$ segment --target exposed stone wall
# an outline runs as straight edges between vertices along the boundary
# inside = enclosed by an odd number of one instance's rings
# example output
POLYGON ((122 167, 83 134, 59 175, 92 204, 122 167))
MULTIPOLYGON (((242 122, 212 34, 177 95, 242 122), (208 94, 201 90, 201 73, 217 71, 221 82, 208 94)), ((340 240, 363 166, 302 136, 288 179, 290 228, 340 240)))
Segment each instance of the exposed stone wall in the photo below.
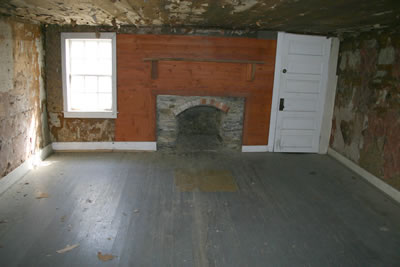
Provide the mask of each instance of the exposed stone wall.
POLYGON ((400 190, 400 33, 370 32, 356 37, 347 38, 341 44, 339 59, 339 78, 334 112, 332 132, 330 143, 332 148, 391 185, 400 190))
POLYGON ((7 18, 0 17, 0 178, 6 175, 25 161, 28 157, 47 145, 49 141, 46 110, 46 96, 43 79, 44 53, 41 29, 39 25, 35 25, 24 23, 7 18))

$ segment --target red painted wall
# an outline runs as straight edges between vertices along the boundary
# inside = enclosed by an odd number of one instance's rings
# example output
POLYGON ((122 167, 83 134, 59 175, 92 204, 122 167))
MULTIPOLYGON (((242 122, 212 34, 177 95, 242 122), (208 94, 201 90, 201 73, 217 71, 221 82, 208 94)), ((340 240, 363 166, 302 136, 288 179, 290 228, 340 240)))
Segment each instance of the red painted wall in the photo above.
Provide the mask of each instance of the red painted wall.
POLYGON ((187 36, 147 35, 118 34, 117 39, 118 108, 119 112, 115 127, 115 141, 156 141, 156 124, 155 103, 157 94, 229 96, 241 96, 246 97, 246 102, 243 139, 243 145, 267 145, 271 106, 276 47, 276 41, 245 38, 231 38, 187 36), (153 58, 156 57, 164 57, 210 59, 249 60, 265 61, 265 64, 256 65, 255 80, 247 81, 247 64, 229 63, 166 61, 160 61, 158 65, 158 79, 151 80, 151 62, 144 62, 142 58, 153 58))

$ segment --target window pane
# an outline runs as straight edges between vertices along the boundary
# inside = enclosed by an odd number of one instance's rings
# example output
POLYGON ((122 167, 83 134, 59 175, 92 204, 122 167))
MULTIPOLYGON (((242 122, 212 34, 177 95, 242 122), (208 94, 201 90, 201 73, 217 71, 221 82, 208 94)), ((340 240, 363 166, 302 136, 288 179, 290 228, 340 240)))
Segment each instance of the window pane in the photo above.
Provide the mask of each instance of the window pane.
POLYGON ((101 40, 103 41, 99 42, 99 48, 98 46, 99 52, 99 56, 100 54, 102 58, 106 58, 111 59, 112 55, 112 45, 111 40, 101 40))
POLYGON ((83 58, 84 52, 84 42, 80 40, 70 40, 70 44, 71 48, 70 53, 71 58, 83 58))
POLYGON ((72 93, 70 100, 71 100, 70 107, 73 110, 84 110, 85 106, 85 94, 83 93, 74 93, 73 95, 72 93))
POLYGON ((97 67, 98 64, 96 59, 85 59, 84 66, 85 75, 86 74, 91 74, 93 75, 98 74, 97 67))
POLYGON ((98 91, 97 88, 97 76, 85 76, 85 92, 87 92, 94 93, 98 91))
POLYGON ((85 72, 85 68, 84 61, 80 59, 71 59, 71 71, 70 69, 71 74, 84 74, 85 72))
POLYGON ((85 43, 85 57, 88 58, 93 59, 97 58, 98 53, 97 50, 97 40, 86 40, 85 43))
POLYGON ((82 76, 71 76, 71 87, 70 85, 71 92, 72 94, 82 92, 84 92, 84 88, 85 86, 84 81, 84 77, 82 76))
POLYGON ((112 106, 112 97, 111 93, 100 93, 99 95, 98 93, 99 101, 99 109, 106 110, 111 110, 112 106))
POLYGON ((102 76, 104 77, 99 77, 99 81, 98 79, 99 85, 98 83, 99 92, 107 93, 111 93, 112 91, 112 79, 110 75, 110 77, 106 77, 102 76))
POLYGON ((71 109, 75 111, 98 111, 97 104, 97 94, 93 93, 94 94, 84 93, 80 93, 78 94, 74 94, 71 98, 71 109))
POLYGON ((95 74, 108 75, 112 75, 112 66, 111 59, 100 59, 97 64, 97 73, 95 74))
POLYGON ((102 60, 90 59, 86 59, 84 65, 84 72, 85 74, 98 75, 112 75, 112 65, 111 60, 102 60))
POLYGON ((85 93, 83 94, 77 94, 80 98, 79 100, 81 105, 79 106, 79 110, 82 111, 97 111, 97 94, 95 93, 89 94, 91 93, 85 93))

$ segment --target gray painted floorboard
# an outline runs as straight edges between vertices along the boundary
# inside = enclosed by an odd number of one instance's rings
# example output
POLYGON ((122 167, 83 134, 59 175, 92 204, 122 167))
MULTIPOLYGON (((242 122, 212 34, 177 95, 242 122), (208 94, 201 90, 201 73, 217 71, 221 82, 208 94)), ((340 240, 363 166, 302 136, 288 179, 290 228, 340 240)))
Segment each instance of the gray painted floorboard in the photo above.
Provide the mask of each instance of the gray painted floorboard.
POLYGON ((57 153, 47 159, 42 166, 33 170, 0 196, 0 247, 0 266, 400 266, 400 207, 389 198, 328 156, 305 154, 253 153, 191 153, 171 154, 159 153, 57 153), (230 170, 238 186, 238 192, 180 192, 174 183, 174 172, 177 168, 194 170, 230 170), (116 256, 112 261, 102 262, 97 258, 97 252, 108 253, 116 256), (77 248, 62 254, 55 253, 67 245, 80 244, 77 248), (36 199, 38 192, 48 193, 50 198, 36 199))

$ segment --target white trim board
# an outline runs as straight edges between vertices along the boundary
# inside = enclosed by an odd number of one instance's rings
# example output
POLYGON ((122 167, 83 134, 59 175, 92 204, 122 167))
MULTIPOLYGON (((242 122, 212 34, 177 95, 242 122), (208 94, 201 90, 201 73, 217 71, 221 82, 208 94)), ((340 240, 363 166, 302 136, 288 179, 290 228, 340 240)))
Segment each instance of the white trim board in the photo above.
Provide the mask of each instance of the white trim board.
POLYGON ((329 146, 330 135, 331 135, 332 122, 336 92, 338 76, 336 74, 338 60, 339 48, 340 42, 338 38, 332 36, 331 48, 329 57, 328 70, 327 87, 324 105, 323 110, 323 115, 322 119, 320 137, 319 150, 318 154, 326 154, 329 146))
POLYGON ((387 184, 380 179, 359 166, 339 153, 334 150, 330 148, 328 148, 328 155, 329 155, 359 175, 365 179, 373 185, 399 203, 400 203, 400 191, 387 184))
POLYGON ((45 159, 53 152, 51 143, 44 148, 40 150, 29 158, 15 169, 8 174, 2 178, 0 180, 0 195, 4 193, 9 188, 16 183, 27 173, 45 159))
POLYGON ((92 151, 99 150, 108 150, 135 151, 133 150, 142 151, 156 151, 157 147, 156 142, 53 142, 52 145, 54 151, 81 151, 94 150, 92 151))
MULTIPOLYGON (((52 145, 54 151, 88 151, 92 150, 94 151, 99 150, 122 151, 157 151, 157 142, 53 142, 52 145)), ((242 146, 242 152, 270 152, 270 147, 266 145, 255 145, 253 146, 242 146)))
POLYGON ((269 135, 268 139, 268 143, 271 147, 271 152, 273 152, 273 150, 275 142, 275 132, 277 116, 279 98, 280 76, 280 71, 282 68, 282 61, 281 56, 282 52, 282 48, 284 40, 284 32, 278 32, 277 47, 275 61, 274 79, 272 99, 270 119, 269 135))
POLYGON ((270 147, 266 145, 245 145, 243 146, 242 147, 242 152, 268 152, 270 151, 270 147))

